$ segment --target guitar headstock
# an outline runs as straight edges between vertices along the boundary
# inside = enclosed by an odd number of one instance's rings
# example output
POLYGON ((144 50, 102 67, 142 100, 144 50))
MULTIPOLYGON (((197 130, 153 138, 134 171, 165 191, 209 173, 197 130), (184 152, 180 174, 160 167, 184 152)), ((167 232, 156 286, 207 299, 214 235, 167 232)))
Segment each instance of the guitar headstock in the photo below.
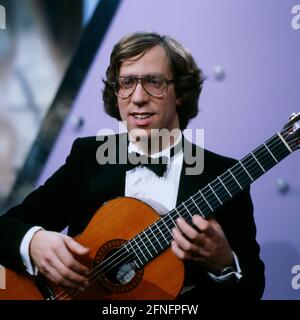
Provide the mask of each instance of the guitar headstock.
POLYGON ((293 151, 300 148, 300 113, 293 113, 290 117, 288 122, 284 127, 283 134, 284 138, 289 145, 290 147, 293 151))

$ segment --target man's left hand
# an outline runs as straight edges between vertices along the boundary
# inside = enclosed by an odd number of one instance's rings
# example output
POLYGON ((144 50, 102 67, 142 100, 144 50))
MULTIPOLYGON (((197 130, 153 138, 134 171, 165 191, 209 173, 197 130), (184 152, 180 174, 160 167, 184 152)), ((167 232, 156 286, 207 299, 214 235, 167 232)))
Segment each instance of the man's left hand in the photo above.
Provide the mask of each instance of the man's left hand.
POLYGON ((192 219, 193 227, 182 218, 178 218, 176 221, 178 228, 174 228, 172 232, 174 239, 171 247, 174 254, 179 258, 183 260, 189 260, 193 261, 197 264, 202 266, 210 272, 218 274, 219 271, 228 266, 232 265, 233 261, 233 253, 226 237, 219 223, 214 219, 206 220, 199 215, 194 215, 192 219))

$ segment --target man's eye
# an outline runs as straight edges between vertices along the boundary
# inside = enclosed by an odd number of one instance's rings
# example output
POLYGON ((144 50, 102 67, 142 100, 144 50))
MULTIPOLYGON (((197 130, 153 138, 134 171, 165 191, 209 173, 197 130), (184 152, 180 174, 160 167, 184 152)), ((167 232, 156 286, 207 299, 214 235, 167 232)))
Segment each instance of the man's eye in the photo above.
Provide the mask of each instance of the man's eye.
POLYGON ((159 77, 149 77, 147 80, 150 85, 157 86, 161 86, 163 82, 163 80, 159 77))
POLYGON ((124 78, 120 79, 119 84, 120 82, 120 86, 129 86, 133 84, 134 83, 134 79, 129 77, 128 78, 124 78))

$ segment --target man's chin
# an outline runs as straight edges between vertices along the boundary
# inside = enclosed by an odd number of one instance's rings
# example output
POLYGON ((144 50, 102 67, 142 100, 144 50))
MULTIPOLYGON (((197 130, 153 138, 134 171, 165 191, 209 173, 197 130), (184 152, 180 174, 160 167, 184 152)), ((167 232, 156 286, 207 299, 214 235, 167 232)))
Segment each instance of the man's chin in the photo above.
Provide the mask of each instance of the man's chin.
POLYGON ((129 130, 130 139, 134 141, 138 141, 140 142, 147 141, 151 136, 151 129, 138 128, 134 128, 129 130))

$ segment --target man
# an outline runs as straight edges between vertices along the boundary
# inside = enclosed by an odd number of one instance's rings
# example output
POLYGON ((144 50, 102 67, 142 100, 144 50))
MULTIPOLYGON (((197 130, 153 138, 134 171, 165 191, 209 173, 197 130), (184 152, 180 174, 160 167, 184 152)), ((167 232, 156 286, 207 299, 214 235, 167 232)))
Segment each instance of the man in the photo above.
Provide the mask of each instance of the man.
MULTIPOLYGON (((190 53, 172 38, 152 33, 135 33, 121 39, 112 52, 103 95, 106 112, 117 119, 124 121, 127 125, 129 141, 127 152, 155 157, 162 155, 169 155, 167 169, 158 175, 147 166, 138 166, 119 171, 121 165, 99 165, 99 151, 102 145, 93 138, 76 139, 65 165, 58 170, 46 183, 27 197, 22 204, 12 209, 0 219, 0 263, 21 270, 25 268, 31 273, 39 272, 54 283, 83 291, 89 282, 85 276, 89 270, 77 260, 74 255, 88 255, 89 248, 84 247, 69 237, 58 232, 69 225, 69 235, 74 236, 83 230, 97 208, 103 203, 117 196, 141 196, 156 200, 170 210, 194 193, 237 161, 204 150, 204 172, 199 174, 186 175, 188 165, 184 157, 184 150, 180 149, 173 154, 171 150, 185 140, 181 134, 181 130, 185 129, 190 119, 198 114, 198 99, 202 85, 202 75, 190 53), (158 133, 163 129, 180 133, 161 140, 158 133)), ((259 257, 259 247, 255 239, 256 232, 249 190, 245 190, 229 201, 216 212, 215 218, 205 219, 199 214, 194 215, 190 225, 182 218, 176 219, 177 226, 172 232, 174 239, 171 247, 174 254, 185 262, 186 274, 183 292, 178 299, 229 298, 242 298, 259 299, 262 295, 264 287, 264 266, 259 257)), ((201 148, 191 144, 193 153, 201 148)), ((117 141, 123 139, 124 135, 116 135, 117 141)))

